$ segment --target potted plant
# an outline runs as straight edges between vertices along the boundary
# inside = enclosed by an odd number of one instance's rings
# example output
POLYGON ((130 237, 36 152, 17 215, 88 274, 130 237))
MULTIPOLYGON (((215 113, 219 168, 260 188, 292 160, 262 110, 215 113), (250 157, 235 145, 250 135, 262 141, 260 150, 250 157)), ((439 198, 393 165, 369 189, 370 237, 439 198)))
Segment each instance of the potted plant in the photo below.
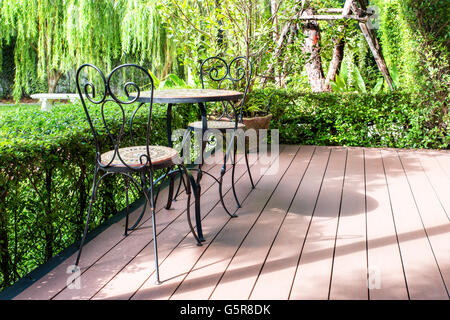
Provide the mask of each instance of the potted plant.
MULTIPOLYGON (((243 117, 242 119, 245 126, 246 130, 253 129, 256 131, 257 140, 259 146, 259 136, 260 130, 264 129, 269 130, 271 120, 273 116, 270 112, 270 105, 271 107, 273 92, 268 98, 265 94, 261 96, 256 95, 249 98, 247 102, 245 103, 242 111, 243 113, 243 117)), ((249 148, 248 143, 246 143, 246 149, 248 152, 249 148)))

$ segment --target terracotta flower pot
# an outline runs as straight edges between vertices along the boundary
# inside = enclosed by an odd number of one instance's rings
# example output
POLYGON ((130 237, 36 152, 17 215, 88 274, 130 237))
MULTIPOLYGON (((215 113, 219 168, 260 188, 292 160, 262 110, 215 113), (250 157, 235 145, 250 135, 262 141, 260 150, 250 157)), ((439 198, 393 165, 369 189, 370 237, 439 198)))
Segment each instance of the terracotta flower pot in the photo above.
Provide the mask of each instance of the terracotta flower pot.
POLYGON ((261 116, 249 118, 243 118, 243 121, 245 125, 246 129, 253 129, 257 130, 262 129, 269 129, 271 119, 273 118, 272 114, 270 114, 266 116, 261 116))
POLYGON ((256 131, 257 141, 258 145, 256 147, 250 148, 249 149, 248 138, 246 140, 246 152, 257 152, 259 148, 259 130, 264 129, 269 129, 270 125, 270 122, 272 118, 272 114, 269 114, 265 116, 260 116, 249 118, 243 118, 243 122, 245 126, 246 130, 253 129, 256 131))

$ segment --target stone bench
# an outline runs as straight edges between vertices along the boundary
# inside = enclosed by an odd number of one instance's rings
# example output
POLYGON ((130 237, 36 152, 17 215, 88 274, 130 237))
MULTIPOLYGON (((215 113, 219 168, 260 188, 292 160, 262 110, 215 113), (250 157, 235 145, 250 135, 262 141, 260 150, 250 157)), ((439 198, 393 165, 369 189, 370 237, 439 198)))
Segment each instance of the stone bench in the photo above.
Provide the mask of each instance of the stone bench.
POLYGON ((31 95, 31 98, 40 100, 41 102, 41 110, 46 111, 50 111, 51 107, 48 103, 49 100, 69 100, 73 103, 74 103, 79 99, 79 95, 78 94, 66 93, 38 93, 40 94, 35 94, 31 95))

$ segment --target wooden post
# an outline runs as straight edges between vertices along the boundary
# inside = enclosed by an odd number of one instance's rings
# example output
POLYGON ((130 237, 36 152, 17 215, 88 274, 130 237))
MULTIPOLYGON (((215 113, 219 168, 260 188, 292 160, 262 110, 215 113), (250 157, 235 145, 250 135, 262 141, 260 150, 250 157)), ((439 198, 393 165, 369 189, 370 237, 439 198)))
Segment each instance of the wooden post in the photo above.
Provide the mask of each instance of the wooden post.
POLYGON ((348 16, 351 10, 351 6, 353 1, 351 0, 346 0, 342 13, 343 18, 344 17, 348 16))
MULTIPOLYGON (((373 29, 369 28, 368 23, 359 21, 359 25, 360 29, 365 38, 374 57, 376 62, 379 69, 386 81, 392 92, 393 90, 393 82, 384 58, 382 54, 381 48, 375 33, 373 29)), ((367 2, 364 0, 357 0, 361 7, 362 11, 367 11, 367 2)), ((351 6, 354 14, 358 14, 358 8, 353 0, 351 6)))

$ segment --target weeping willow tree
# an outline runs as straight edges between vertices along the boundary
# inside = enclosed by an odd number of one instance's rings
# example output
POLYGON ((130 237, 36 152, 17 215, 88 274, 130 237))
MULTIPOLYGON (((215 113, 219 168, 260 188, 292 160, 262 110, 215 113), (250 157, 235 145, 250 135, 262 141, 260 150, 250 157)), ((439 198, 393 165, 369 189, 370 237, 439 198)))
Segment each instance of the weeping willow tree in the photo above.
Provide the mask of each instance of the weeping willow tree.
POLYGON ((170 72, 175 52, 167 38, 161 18, 158 13, 158 0, 41 0, 0 0, 0 45, 15 40, 15 76, 13 96, 19 100, 23 92, 29 92, 31 80, 36 79, 46 83, 49 92, 55 92, 58 82, 62 75, 83 63, 90 62, 109 71, 113 64, 123 62, 150 63, 153 72, 162 76, 170 72))
POLYGON ((2 18, 0 24, 0 36, 7 44, 15 38, 15 47, 14 52, 16 69, 15 70, 14 97, 20 97, 22 89, 29 90, 30 79, 37 76, 41 79, 47 78, 49 90, 52 92, 63 71, 65 71, 70 61, 66 53, 67 48, 64 36, 64 2, 35 0, 26 1, 8 0, 0 0, 0 14, 2 18))

